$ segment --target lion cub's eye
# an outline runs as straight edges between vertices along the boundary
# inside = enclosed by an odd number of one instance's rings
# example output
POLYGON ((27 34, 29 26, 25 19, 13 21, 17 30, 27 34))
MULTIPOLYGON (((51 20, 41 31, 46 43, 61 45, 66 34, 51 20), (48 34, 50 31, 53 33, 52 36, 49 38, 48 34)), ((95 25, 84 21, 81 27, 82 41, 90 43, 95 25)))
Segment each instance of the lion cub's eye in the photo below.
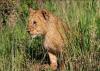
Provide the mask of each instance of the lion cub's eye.
POLYGON ((35 27, 37 22, 35 20, 34 22, 33 20, 33 24, 35 27))

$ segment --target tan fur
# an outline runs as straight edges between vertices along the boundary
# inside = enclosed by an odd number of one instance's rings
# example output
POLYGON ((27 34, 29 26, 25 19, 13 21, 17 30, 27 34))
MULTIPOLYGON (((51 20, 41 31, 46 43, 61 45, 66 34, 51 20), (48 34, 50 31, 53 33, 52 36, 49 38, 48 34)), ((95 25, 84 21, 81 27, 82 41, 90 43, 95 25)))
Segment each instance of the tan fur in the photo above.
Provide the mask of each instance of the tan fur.
MULTIPOLYGON (((53 70, 57 70, 58 65, 57 60, 58 59, 60 60, 61 58, 61 61, 63 61, 63 57, 62 52, 63 52, 64 42, 66 42, 66 36, 65 31, 69 30, 68 29, 68 27, 65 27, 65 26, 62 21, 55 16, 51 14, 51 13, 46 10, 34 10, 30 9, 29 17, 28 30, 28 31, 31 35, 31 36, 35 37, 39 35, 41 35, 45 36, 44 45, 45 49, 47 49, 49 56, 51 65, 50 63, 50 65, 52 69, 53 70)), ((60 67, 62 66, 60 65, 65 66, 61 64, 64 64, 64 62, 61 62, 59 63, 60 67)))

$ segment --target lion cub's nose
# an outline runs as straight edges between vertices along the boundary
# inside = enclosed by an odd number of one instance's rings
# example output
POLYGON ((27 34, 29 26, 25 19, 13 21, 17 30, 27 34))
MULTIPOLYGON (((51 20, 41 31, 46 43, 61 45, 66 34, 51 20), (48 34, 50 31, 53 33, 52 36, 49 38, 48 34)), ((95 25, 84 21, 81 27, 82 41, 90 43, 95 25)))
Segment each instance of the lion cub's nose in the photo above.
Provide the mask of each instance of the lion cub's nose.
POLYGON ((31 33, 29 32, 31 31, 27 30, 28 33, 31 33))

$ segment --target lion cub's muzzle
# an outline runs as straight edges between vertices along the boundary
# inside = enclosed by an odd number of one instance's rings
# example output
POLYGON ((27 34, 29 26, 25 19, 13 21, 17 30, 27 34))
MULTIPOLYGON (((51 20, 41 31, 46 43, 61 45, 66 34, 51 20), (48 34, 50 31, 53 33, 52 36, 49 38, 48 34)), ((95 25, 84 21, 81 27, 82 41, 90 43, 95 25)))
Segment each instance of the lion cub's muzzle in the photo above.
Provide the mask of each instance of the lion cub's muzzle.
POLYGON ((28 34, 30 34, 30 32, 31 31, 27 30, 28 34))

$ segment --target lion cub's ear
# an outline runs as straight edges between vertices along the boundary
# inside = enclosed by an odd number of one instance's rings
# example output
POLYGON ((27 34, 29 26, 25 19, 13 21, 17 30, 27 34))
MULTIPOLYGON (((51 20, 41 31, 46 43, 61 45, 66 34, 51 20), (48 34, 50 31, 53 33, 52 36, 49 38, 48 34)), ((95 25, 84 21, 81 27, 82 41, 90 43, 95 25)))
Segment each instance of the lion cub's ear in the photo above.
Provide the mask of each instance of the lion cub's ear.
POLYGON ((34 13, 36 11, 31 8, 29 8, 29 13, 34 13))
POLYGON ((41 10, 41 12, 45 20, 49 20, 49 13, 45 10, 41 10))

